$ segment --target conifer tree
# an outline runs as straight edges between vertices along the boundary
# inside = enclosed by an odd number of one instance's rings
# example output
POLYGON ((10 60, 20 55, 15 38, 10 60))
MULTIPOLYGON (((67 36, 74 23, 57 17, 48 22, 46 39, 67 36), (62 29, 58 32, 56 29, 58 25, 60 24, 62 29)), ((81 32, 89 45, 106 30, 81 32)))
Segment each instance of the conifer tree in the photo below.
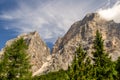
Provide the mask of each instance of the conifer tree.
POLYGON ((0 79, 5 80, 25 80, 29 79, 30 80, 31 78, 31 74, 30 69, 31 67, 29 63, 30 63, 29 60, 28 54, 26 53, 26 49, 28 48, 26 44, 23 39, 23 38, 18 39, 20 40, 15 41, 9 46, 6 47, 5 50, 3 58, 1 61, 0 66, 0 79))
POLYGON ((104 47, 104 41, 103 41, 101 33, 97 30, 96 32, 96 36, 94 42, 94 46, 95 52, 93 53, 95 65, 94 63, 94 77, 99 80, 105 80, 103 79, 110 80, 114 80, 117 76, 117 71, 115 69, 115 65, 113 61, 112 63, 110 56, 109 58, 108 53, 105 52, 104 47))
POLYGON ((90 80, 90 75, 91 75, 90 71, 92 67, 91 63, 90 65, 91 61, 88 56, 87 60, 86 58, 86 62, 85 59, 87 54, 81 47, 81 46, 76 50, 76 54, 71 67, 69 67, 68 71, 68 75, 70 80, 85 80, 89 79, 90 80))
POLYGON ((120 56, 116 62, 116 69, 118 72, 118 80, 120 80, 120 56))

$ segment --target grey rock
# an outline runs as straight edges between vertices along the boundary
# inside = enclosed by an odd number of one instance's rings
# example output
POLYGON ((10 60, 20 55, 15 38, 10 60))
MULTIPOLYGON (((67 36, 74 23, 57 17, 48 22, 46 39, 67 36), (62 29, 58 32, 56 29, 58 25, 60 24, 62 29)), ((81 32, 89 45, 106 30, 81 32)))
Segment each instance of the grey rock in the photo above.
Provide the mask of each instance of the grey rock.
MULTIPOLYGON (((43 64, 48 60, 46 59, 48 55, 49 56, 50 55, 50 51, 48 47, 46 45, 42 40, 39 35, 39 33, 35 31, 36 32, 32 32, 28 34, 22 34, 17 37, 18 38, 12 39, 6 42, 6 46, 10 46, 13 42, 13 41, 17 40, 22 37, 25 41, 28 46, 27 54, 30 56, 30 64, 32 65, 32 69, 31 70, 33 73, 39 70, 43 64)), ((5 49, 4 47, 0 53, 1 55, 4 54, 4 49, 5 49)))
POLYGON ((117 59, 120 55, 120 24, 118 23, 113 22, 115 21, 106 21, 105 19, 101 18, 99 14, 95 13, 90 13, 92 14, 87 14, 84 18, 83 20, 75 22, 68 31, 62 38, 57 40, 54 47, 53 46, 52 54, 57 55, 59 54, 60 55, 62 59, 59 61, 57 62, 61 62, 58 64, 61 64, 60 67, 61 68, 65 70, 69 67, 67 66, 72 64, 70 63, 73 61, 74 55, 75 52, 77 47, 80 45, 85 49, 83 50, 86 50, 88 54, 87 56, 92 57, 92 54, 90 54, 94 51, 93 46, 93 42, 95 38, 96 31, 99 30, 102 34, 104 42, 105 49, 109 54, 111 57, 113 61, 117 60, 117 59))

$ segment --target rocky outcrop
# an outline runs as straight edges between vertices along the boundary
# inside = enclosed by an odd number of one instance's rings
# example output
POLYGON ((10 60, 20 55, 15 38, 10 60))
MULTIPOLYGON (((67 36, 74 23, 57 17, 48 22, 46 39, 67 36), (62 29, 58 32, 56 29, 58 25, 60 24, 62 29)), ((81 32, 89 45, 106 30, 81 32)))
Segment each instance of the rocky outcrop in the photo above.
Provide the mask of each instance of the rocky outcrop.
POLYGON ((23 35, 23 36, 25 40, 28 45, 28 51, 27 49, 28 53, 28 55, 29 53, 31 57, 31 61, 30 61, 33 66, 32 67, 32 71, 35 72, 39 69, 41 68, 41 67, 44 63, 45 61, 46 63, 46 57, 50 55, 50 51, 46 44, 43 42, 39 35, 40 34, 36 32, 32 32, 34 33, 31 33, 27 35, 23 35))
POLYGON ((117 60, 117 59, 120 55, 120 37, 120 24, 116 23, 113 21, 106 21, 106 20, 101 18, 99 14, 95 13, 91 13, 93 14, 87 14, 83 20, 75 22, 68 31, 62 38, 58 38, 58 39, 55 44, 52 51, 52 55, 46 58, 49 60, 33 75, 37 75, 42 73, 46 73, 52 71, 56 71, 60 69, 62 69, 67 70, 69 65, 71 65, 72 60, 73 62, 74 54, 75 52, 77 47, 80 45, 86 50, 88 54, 87 56, 93 57, 92 56, 91 52, 93 51, 93 42, 95 38, 96 31, 99 30, 102 34, 104 41, 105 48, 109 54, 112 58, 112 60, 117 60))
MULTIPOLYGON (((28 50, 27 51, 28 55, 30 55, 30 62, 32 66, 32 69, 31 69, 33 73, 39 70, 42 66, 47 60, 47 58, 46 60, 47 56, 50 56, 50 51, 48 47, 46 45, 42 40, 40 37, 38 32, 32 32, 28 34, 23 34, 18 36, 17 38, 10 40, 6 42, 6 46, 10 46, 13 42, 13 41, 17 40, 22 37, 25 41, 28 46, 28 50)), ((4 47, 1 53, 2 54, 4 54, 4 47)))
POLYGON ((70 64, 73 59, 74 54, 77 46, 81 45, 84 49, 85 50, 88 52, 88 56, 92 57, 91 51, 92 53, 93 49, 93 42, 95 38, 96 31, 99 30, 102 34, 104 41, 105 48, 106 50, 112 58, 112 60, 117 60, 117 59, 120 55, 120 24, 118 23, 113 22, 115 21, 108 21, 104 19, 101 18, 99 14, 95 13, 90 13, 92 14, 87 14, 84 18, 83 20, 75 22, 71 27, 68 32, 67 32, 63 38, 57 40, 57 43, 56 41, 54 48, 53 46, 52 54, 54 54, 58 55, 58 54, 62 57, 61 62, 62 62, 61 67, 61 68, 66 69, 67 69, 68 65, 70 65, 70 64), (64 66, 65 68, 62 67, 64 66))

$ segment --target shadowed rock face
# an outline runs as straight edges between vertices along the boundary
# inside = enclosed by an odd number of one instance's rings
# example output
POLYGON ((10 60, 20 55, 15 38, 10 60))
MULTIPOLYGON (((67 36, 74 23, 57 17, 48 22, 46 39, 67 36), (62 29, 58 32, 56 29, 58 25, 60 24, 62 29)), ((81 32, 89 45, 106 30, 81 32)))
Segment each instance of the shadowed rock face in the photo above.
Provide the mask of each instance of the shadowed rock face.
POLYGON ((83 20, 76 22, 75 22, 64 36, 56 41, 54 48, 53 46, 52 54, 57 54, 57 55, 59 54, 62 58, 62 62, 65 64, 62 64, 62 68, 67 70, 68 64, 70 64, 73 59, 74 54, 77 46, 79 46, 81 44, 84 49, 89 53, 88 56, 92 57, 91 51, 92 53, 93 49, 93 42, 95 38, 96 31, 99 30, 102 34, 104 41, 105 48, 109 54, 112 58, 112 60, 117 60, 117 59, 120 55, 120 24, 116 23, 113 21, 106 21, 106 20, 101 18, 99 14, 95 13, 91 13, 93 14, 87 14, 83 20))

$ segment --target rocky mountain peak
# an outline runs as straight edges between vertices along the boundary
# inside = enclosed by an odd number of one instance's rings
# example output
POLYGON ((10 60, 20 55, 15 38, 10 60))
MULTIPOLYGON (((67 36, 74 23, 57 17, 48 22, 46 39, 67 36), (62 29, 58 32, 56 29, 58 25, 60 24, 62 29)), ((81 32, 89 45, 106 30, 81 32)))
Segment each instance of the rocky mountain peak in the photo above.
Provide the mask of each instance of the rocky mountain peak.
POLYGON ((95 37, 96 31, 99 30, 102 34, 104 41, 104 45, 106 50, 109 54, 111 56, 112 60, 117 60, 117 59, 120 55, 120 25, 119 23, 115 23, 112 19, 112 21, 108 21, 100 17, 101 16, 97 13, 89 13, 91 14, 87 14, 83 19, 83 20, 75 22, 64 36, 60 39, 58 39, 53 48, 53 54, 60 54, 62 56, 63 66, 65 66, 65 64, 70 64, 74 57, 74 54, 76 49, 80 44, 84 49, 85 50, 86 50, 88 54, 88 56, 92 57, 92 54, 91 54, 93 50, 93 44, 95 37))
MULTIPOLYGON (((35 72, 39 69, 41 68, 41 67, 44 63, 45 62, 48 60, 46 59, 48 55, 49 57, 50 53, 50 50, 41 38, 38 32, 35 31, 27 34, 25 33, 26 34, 22 34, 18 36, 17 37, 17 38, 12 39, 6 42, 6 46, 10 46, 15 40, 17 40, 22 37, 25 41, 28 46, 28 48, 27 52, 30 57, 30 62, 32 66, 31 72, 32 70, 33 74, 35 72)), ((5 49, 4 47, 0 53, 4 54, 4 49, 5 49)))
POLYGON ((83 24, 90 22, 89 21, 102 22, 107 22, 107 20, 105 20, 105 19, 101 17, 99 13, 89 13, 83 18, 82 23, 83 24))
POLYGON ((89 21, 100 18, 100 15, 97 13, 88 13, 84 18, 84 19, 82 20, 89 21))
POLYGON ((29 35, 34 36, 40 36, 38 32, 36 31, 32 32, 30 32, 29 35))
POLYGON ((27 38, 29 37, 30 38, 34 37, 32 38, 36 37, 39 37, 40 39, 40 36, 38 32, 36 31, 32 32, 31 32, 27 34, 28 33, 24 33, 17 36, 17 38, 22 38, 20 37, 27 38))

